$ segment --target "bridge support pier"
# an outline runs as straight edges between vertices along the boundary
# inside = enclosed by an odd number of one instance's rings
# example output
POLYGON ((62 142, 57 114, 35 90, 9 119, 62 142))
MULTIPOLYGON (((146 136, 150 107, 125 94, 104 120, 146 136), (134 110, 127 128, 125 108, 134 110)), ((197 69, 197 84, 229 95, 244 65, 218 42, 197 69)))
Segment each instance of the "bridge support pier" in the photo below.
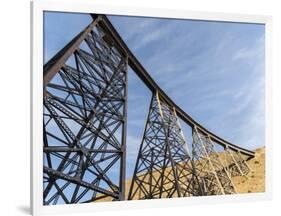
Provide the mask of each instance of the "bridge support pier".
POLYGON ((221 160, 220 156, 216 150, 214 145, 212 141, 208 135, 204 135, 196 126, 193 129, 193 138, 192 147, 193 151, 192 154, 193 162, 196 167, 197 174, 200 180, 200 184, 203 185, 205 195, 213 195, 222 194, 220 195, 229 194, 233 194, 237 192, 230 176, 221 160))
POLYGON ((247 162, 247 158, 244 158, 241 154, 240 152, 235 152, 228 147, 226 147, 225 150, 225 155, 226 167, 229 172, 231 177, 239 176, 243 176, 247 177, 247 175, 251 170, 247 162))
POLYGON ((120 53, 113 44, 106 42, 104 38, 105 33, 100 26, 101 19, 99 15, 96 19, 71 41, 44 66, 44 129, 43 133, 44 141, 44 190, 43 199, 44 205, 50 205, 87 202, 91 202, 102 199, 113 200, 125 200, 126 135, 127 111, 127 78, 128 58, 120 53))
POLYGON ((173 107, 170 106, 160 98, 157 91, 152 97, 148 116, 142 141, 139 151, 137 159, 128 199, 145 199, 166 198, 201 195, 199 183, 193 166, 191 160, 183 134, 173 107))

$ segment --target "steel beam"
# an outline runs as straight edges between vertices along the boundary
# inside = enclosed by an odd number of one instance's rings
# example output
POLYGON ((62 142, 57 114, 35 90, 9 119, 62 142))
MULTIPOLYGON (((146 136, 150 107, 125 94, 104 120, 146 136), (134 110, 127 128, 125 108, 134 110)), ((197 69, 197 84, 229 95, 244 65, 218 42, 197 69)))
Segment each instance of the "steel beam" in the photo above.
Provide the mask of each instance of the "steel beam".
POLYGON ((196 126, 204 135, 208 135, 212 141, 213 141, 224 147, 228 146, 231 149, 235 151, 239 151, 243 154, 248 155, 251 159, 255 154, 254 152, 231 143, 218 136, 211 132, 196 121, 179 107, 160 87, 152 78, 146 70, 130 50, 126 44, 105 15, 101 15, 101 19, 100 26, 104 29, 111 39, 115 45, 124 56, 128 56, 128 61, 129 65, 152 92, 158 92, 166 103, 172 105, 170 106, 175 107, 176 112, 179 118, 183 120, 186 123, 192 128, 196 126))
POLYGON ((44 204, 71 203, 78 203, 99 200, 103 197, 114 201, 125 199, 126 134, 127 116, 127 60, 115 47, 104 40, 104 32, 99 26, 100 16, 96 16, 92 23, 88 26, 50 60, 44 67, 44 129, 43 133, 44 141, 44 191, 43 196, 44 204), (68 182, 62 185, 62 180, 68 182))
POLYGON ((145 199, 168 198, 174 197, 197 196, 202 195, 201 188, 193 166, 192 167, 191 157, 188 152, 186 143, 177 117, 173 108, 166 104, 159 96, 156 92, 152 97, 144 133, 140 147, 130 188, 128 199, 145 199))
POLYGON ((44 65, 43 75, 44 77, 43 84, 44 88, 56 74, 60 70, 67 60, 74 52, 85 38, 92 30, 97 24, 98 23, 100 19, 99 17, 95 17, 95 18, 90 25, 89 25, 74 38, 67 44, 53 57, 44 65))

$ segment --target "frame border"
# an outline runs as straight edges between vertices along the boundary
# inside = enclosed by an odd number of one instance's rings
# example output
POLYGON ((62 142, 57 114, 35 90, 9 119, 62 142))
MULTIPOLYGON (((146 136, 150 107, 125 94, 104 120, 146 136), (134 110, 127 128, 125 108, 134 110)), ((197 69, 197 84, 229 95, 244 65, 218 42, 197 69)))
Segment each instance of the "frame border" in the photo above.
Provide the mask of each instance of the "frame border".
POLYGON ((272 200, 272 194, 272 114, 272 67, 271 63, 272 55, 272 16, 206 12, 199 12, 183 10, 131 7, 94 3, 90 0, 83 0, 83 2, 76 0, 69 0, 65 1, 61 0, 33 0, 31 3, 31 62, 31 74, 30 79, 31 83, 30 94, 31 98, 30 111, 31 117, 30 122, 31 128, 30 138, 31 136, 30 157, 31 166, 30 187, 30 204, 32 215, 71 213, 88 213, 98 211, 111 211, 131 209, 158 208, 165 206, 169 207, 178 206, 239 202, 245 202, 263 200, 272 200), (185 19, 212 21, 235 22, 265 24, 265 126, 266 166, 265 171, 266 175, 265 192, 263 193, 240 194, 228 196, 217 196, 195 197, 152 200, 145 200, 114 202, 109 202, 90 204, 61 205, 51 206, 43 206, 42 194, 43 190, 42 180, 43 176, 43 150, 42 152, 43 140, 42 134, 43 128, 43 108, 42 104, 43 98, 43 73, 37 73, 43 70, 43 15, 44 11, 70 12, 91 13, 95 12, 104 14, 151 17, 185 19))

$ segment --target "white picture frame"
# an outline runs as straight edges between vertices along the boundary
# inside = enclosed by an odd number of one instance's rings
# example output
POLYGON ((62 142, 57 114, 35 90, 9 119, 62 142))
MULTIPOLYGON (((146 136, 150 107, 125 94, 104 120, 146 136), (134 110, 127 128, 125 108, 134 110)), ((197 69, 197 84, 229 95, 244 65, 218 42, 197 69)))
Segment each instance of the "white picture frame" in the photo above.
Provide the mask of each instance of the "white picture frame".
POLYGON ((31 50, 32 56, 31 89, 31 185, 31 207, 33 215, 71 213, 88 213, 105 210, 112 211, 139 208, 146 208, 166 206, 174 206, 231 202, 242 202, 256 200, 267 200, 271 199, 272 193, 272 171, 271 163, 272 159, 272 124, 271 113, 272 105, 271 86, 272 82, 271 77, 271 29, 272 23, 270 16, 238 14, 198 12, 183 10, 174 10, 162 9, 113 6, 97 4, 89 0, 78 1, 46 0, 34 0, 31 5, 32 23, 32 41, 31 50), (266 145, 266 191, 262 193, 240 194, 228 196, 196 197, 154 200, 112 202, 89 204, 57 205, 58 206, 44 206, 42 198, 43 188, 42 182, 43 176, 43 150, 42 152, 43 140, 42 134, 43 128, 43 108, 42 104, 43 98, 43 22, 43 11, 77 12, 88 13, 95 13, 117 15, 126 15, 173 18, 216 21, 235 22, 258 23, 265 25, 266 51, 265 67, 266 99, 266 145))

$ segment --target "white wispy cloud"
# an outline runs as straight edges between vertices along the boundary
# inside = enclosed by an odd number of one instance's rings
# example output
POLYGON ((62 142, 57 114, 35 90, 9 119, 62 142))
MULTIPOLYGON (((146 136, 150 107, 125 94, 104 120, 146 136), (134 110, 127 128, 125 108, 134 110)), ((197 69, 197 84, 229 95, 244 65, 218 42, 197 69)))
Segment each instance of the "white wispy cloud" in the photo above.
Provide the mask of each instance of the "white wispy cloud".
POLYGON ((141 34, 143 34, 146 29, 149 29, 154 27, 152 26, 157 26, 157 22, 159 21, 152 19, 141 19, 137 17, 130 17, 128 20, 128 17, 124 16, 118 16, 118 20, 115 19, 117 18, 114 16, 110 16, 109 18, 113 24, 114 24, 118 25, 118 29, 117 29, 121 34, 123 31, 126 32, 123 36, 123 38, 126 42, 127 41, 133 40, 141 34), (117 23, 116 21, 117 21, 119 22, 117 23))
POLYGON ((264 53, 264 35, 260 37, 256 39, 256 40, 253 44, 249 45, 247 45, 238 50, 237 52, 233 54, 232 59, 232 60, 236 61, 243 60, 251 60, 252 58, 262 56, 264 53))
MULTIPOLYGON (((191 22, 186 27, 182 24, 161 25, 161 23, 152 22, 148 22, 144 26, 137 29, 137 34, 129 33, 130 42, 132 50, 137 56, 141 56, 141 61, 151 75, 160 85, 166 92, 170 96, 186 111, 190 114, 203 125, 219 135, 230 141, 246 147, 253 148, 264 144, 262 140, 264 125, 264 89, 263 76, 264 70, 262 62, 264 61, 264 34, 260 34, 242 37, 245 29, 245 24, 240 28, 238 24, 191 22), (244 40, 249 36, 250 40, 244 40)), ((137 118, 132 125, 137 126, 141 121, 137 118)), ((139 25, 134 25, 133 30, 139 25)), ((138 109, 134 110, 137 114, 138 109)))
POLYGON ((256 54, 256 50, 254 50, 248 47, 246 47, 241 49, 231 58, 234 60, 238 60, 250 58, 254 55, 256 54))
POLYGON ((143 137, 139 136, 135 136, 129 135, 127 137, 127 142, 126 140, 128 151, 129 152, 131 153, 127 155, 128 160, 129 159, 135 159, 137 154, 139 150, 139 148, 141 144, 141 138, 143 137))
POLYGON ((169 26, 164 25, 166 26, 163 26, 155 28, 147 28, 147 26, 144 28, 140 27, 140 31, 146 36, 141 36, 136 38, 137 41, 133 47, 132 46, 133 50, 137 50, 139 49, 147 46, 154 41, 158 40, 161 38, 165 37, 165 34, 170 34, 171 32, 169 26))

